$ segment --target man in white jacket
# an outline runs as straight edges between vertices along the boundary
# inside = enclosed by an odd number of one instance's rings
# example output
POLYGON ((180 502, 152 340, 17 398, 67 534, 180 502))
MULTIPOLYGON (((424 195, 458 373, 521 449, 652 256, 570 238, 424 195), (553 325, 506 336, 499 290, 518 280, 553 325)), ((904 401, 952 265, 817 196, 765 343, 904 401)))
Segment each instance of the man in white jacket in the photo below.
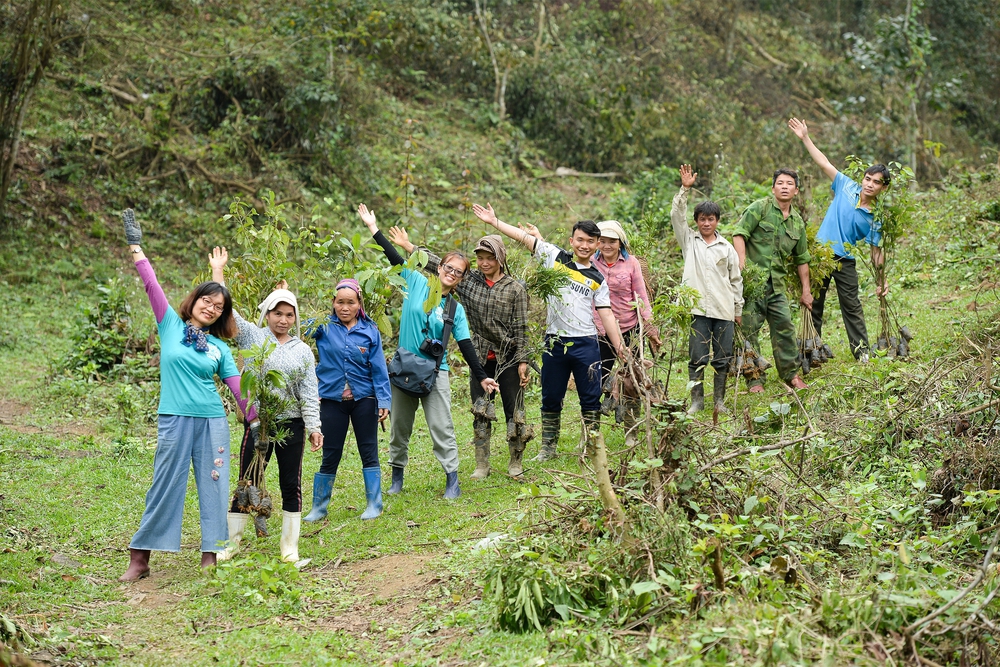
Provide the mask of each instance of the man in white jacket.
POLYGON ((743 285, 738 256, 733 246, 716 231, 721 215, 721 208, 712 201, 701 202, 694 210, 695 229, 689 228, 686 221, 687 209, 687 194, 697 178, 690 165, 682 165, 680 169, 681 187, 672 202, 671 219, 675 237, 682 250, 684 261, 682 284, 697 289, 701 298, 692 311, 692 328, 689 346, 689 379, 695 383, 691 390, 692 398, 689 413, 693 414, 704 409, 704 370, 709 363, 711 347, 711 364, 715 370, 713 393, 715 409, 723 413, 728 369, 733 352, 734 322, 740 323, 743 304, 743 285))

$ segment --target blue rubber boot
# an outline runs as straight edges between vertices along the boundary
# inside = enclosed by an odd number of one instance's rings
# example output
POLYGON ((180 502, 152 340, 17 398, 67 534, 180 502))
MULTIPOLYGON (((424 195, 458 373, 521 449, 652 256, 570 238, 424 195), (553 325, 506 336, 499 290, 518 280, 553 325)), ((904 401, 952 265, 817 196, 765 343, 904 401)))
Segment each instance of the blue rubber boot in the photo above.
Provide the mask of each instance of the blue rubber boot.
POLYGON ((390 488, 387 490, 387 494, 394 495, 401 493, 403 485, 404 468, 401 467, 391 466, 392 474, 392 479, 390 488))
POLYGON ((362 470, 365 487, 365 491, 367 502, 367 507, 365 511, 360 517, 364 520, 373 519, 377 517, 382 513, 383 507, 381 488, 381 471, 380 467, 369 467, 362 470))
POLYGON ((313 497, 312 510, 302 519, 307 522, 314 522, 322 520, 327 516, 329 504, 336 475, 331 475, 320 473, 315 473, 313 485, 313 497))
POLYGON ((457 471, 455 472, 446 473, 446 485, 443 498, 450 500, 459 498, 461 493, 460 491, 457 471))

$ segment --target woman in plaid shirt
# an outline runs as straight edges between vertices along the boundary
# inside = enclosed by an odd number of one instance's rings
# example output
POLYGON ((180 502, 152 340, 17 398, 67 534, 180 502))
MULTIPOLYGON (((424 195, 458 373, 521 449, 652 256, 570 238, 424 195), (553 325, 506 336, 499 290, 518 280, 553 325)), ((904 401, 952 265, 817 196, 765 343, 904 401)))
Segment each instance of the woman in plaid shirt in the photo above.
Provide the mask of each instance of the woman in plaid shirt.
MULTIPOLYGON (((506 261, 506 249, 499 234, 481 237, 476 246, 477 269, 469 272, 455 289, 467 314, 474 344, 488 376, 497 378, 507 425, 507 437, 509 453, 508 475, 515 477, 523 474, 522 456, 526 444, 532 434, 526 425, 523 392, 528 383, 527 328, 528 298, 526 288, 509 274, 506 261)), ((475 379, 470 378, 470 394, 473 402, 476 466, 472 479, 485 479, 490 473, 490 444, 494 414, 489 398, 475 379)), ((393 226, 389 231, 389 239, 409 253, 416 249, 405 230, 393 226)), ((436 272, 441 257, 422 247, 428 254, 427 271, 436 272)))

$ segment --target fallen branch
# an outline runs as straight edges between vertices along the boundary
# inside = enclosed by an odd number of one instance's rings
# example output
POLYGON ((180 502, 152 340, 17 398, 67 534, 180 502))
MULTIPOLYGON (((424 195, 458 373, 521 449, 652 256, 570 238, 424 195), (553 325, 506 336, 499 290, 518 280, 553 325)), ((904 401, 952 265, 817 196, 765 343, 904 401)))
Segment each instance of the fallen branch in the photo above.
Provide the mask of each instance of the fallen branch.
POLYGON ((108 84, 101 82, 90 81, 85 79, 82 80, 67 76, 54 74, 49 74, 47 77, 57 81, 69 83, 82 84, 90 87, 99 88, 107 92, 129 104, 138 104, 141 100, 133 95, 108 84))
POLYGON ((189 163, 198 171, 211 183, 216 186, 227 187, 239 190, 253 197, 256 195, 257 189, 250 185, 239 181, 224 178, 209 171, 196 160, 194 160, 189 163))
POLYGON ((763 452, 781 450, 810 440, 819 435, 817 432, 811 432, 799 438, 789 441, 785 441, 773 444, 759 447, 747 448, 731 452, 712 461, 699 468, 699 473, 704 473, 719 465, 733 459, 746 455, 763 452))
POLYGON ((143 176, 138 179, 139 182, 148 182, 157 180, 167 178, 176 174, 180 173, 180 169, 174 169, 169 171, 150 176, 143 176))
POLYGON ((562 167, 558 167, 554 173, 544 175, 533 178, 532 180, 539 180, 557 177, 581 177, 604 178, 615 178, 621 176, 621 172, 601 172, 597 173, 589 172, 581 172, 571 168, 562 167))
POLYGON ((742 29, 737 29, 740 33, 754 49, 759 54, 775 66, 783 68, 789 68, 789 65, 773 56, 762 47, 752 35, 742 29))
POLYGON ((983 562, 973 580, 963 591, 929 614, 911 624, 904 629, 904 633, 911 636, 915 639, 923 632, 927 624, 945 612, 972 592, 985 578, 1000 537, 1000 530, 997 530, 984 557, 983 562))

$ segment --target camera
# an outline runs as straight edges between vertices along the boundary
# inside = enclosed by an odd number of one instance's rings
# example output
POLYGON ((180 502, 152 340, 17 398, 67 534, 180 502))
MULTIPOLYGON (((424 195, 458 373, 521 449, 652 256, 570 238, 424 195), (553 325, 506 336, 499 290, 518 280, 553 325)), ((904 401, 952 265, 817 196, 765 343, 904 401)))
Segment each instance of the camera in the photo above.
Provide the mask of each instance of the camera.
POLYGON ((428 338, 425 338, 419 348, 420 352, 430 357, 437 358, 443 355, 444 351, 444 346, 441 340, 428 338))

